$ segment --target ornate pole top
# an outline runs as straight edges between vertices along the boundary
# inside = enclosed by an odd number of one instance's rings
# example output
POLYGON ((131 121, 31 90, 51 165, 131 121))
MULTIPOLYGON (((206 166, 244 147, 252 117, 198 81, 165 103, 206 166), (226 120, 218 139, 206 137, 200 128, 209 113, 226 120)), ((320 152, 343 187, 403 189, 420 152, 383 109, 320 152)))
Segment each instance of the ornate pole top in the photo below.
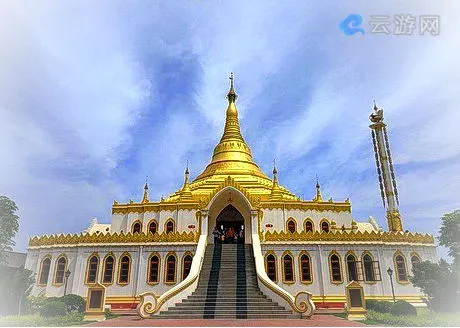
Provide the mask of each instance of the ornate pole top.
POLYGON ((234 87, 234 73, 232 72, 231 71, 229 79, 230 81, 230 89, 227 95, 227 99, 228 99, 230 103, 235 102, 238 96, 237 95, 235 92, 234 87))
POLYGON ((382 122, 384 118, 383 115, 383 109, 377 107, 375 100, 373 100, 373 104, 374 104, 373 108, 373 112, 369 117, 370 121, 373 123, 378 123, 382 122))

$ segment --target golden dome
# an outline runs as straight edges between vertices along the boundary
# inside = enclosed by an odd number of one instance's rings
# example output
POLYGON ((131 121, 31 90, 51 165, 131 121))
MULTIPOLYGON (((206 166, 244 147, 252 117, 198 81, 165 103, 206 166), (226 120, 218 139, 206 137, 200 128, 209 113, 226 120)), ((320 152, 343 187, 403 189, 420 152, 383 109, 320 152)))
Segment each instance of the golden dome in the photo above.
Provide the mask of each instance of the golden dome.
POLYGON ((213 155, 210 163, 200 175, 196 177, 195 182, 216 174, 223 175, 254 175, 265 179, 270 180, 260 169, 253 159, 251 150, 243 138, 241 134, 238 116, 238 111, 236 105, 237 94, 235 92, 233 82, 233 72, 230 77, 231 85, 227 97, 229 103, 226 112, 226 121, 223 134, 219 142, 214 149, 213 155))

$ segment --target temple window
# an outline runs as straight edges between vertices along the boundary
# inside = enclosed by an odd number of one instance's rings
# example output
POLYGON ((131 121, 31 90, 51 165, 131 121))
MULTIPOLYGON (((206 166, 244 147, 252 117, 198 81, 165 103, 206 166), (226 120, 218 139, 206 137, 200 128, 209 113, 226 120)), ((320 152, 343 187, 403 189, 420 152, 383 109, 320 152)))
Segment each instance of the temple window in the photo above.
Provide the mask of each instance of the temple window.
POLYGON ((150 222, 148 227, 149 231, 149 233, 155 234, 157 231, 157 225, 156 221, 151 221, 153 222, 150 222))
POLYGON ((157 283, 159 282, 160 266, 160 260, 159 256, 155 255, 150 256, 149 264, 148 279, 148 283, 157 283))
POLYGON ((313 232, 313 224, 311 220, 306 220, 305 223, 305 231, 308 232, 313 232))
POLYGON ((295 220, 291 218, 291 219, 288 220, 287 225, 287 230, 291 233, 297 232, 296 231, 296 224, 295 220))
POLYGON ((408 282, 407 271, 405 258, 400 254, 395 256, 394 260, 396 268, 396 277, 398 282, 402 282, 404 283, 408 282))
POLYGON ((166 267, 165 282, 168 283, 175 283, 176 281, 176 263, 177 265, 176 257, 172 254, 168 256, 166 260, 166 267))
POLYGON ((99 262, 99 258, 97 255, 93 255, 89 258, 87 266, 87 272, 86 283, 88 284, 92 284, 97 282, 97 277, 99 262))
POLYGON ((193 259, 191 255, 187 255, 183 258, 182 269, 182 280, 183 280, 189 275, 193 259))
POLYGON ((328 233, 329 231, 329 223, 325 221, 324 220, 321 224, 321 230, 324 232, 328 233))
POLYGON ((58 258, 56 262, 56 267, 54 283, 57 284, 63 284, 64 282, 64 274, 66 269, 67 261, 65 257, 63 256, 62 256, 58 258))
POLYGON ((113 282, 114 268, 115 260, 113 256, 110 255, 105 258, 104 263, 103 275, 103 279, 102 283, 105 284, 112 284, 113 282))
POLYGON ((140 233, 141 231, 141 223, 139 222, 135 222, 132 227, 132 231, 133 235, 135 233, 140 233))
POLYGON ((334 283, 340 283, 343 281, 342 276, 340 260, 339 256, 333 253, 330 257, 330 265, 331 281, 334 283))
POLYGON ((306 254, 302 254, 300 258, 300 266, 301 282, 306 283, 310 283, 312 282, 311 269, 311 263, 310 256, 306 254))
POLYGON ((166 233, 170 233, 174 232, 175 228, 174 223, 172 220, 168 220, 166 224, 166 233))
POLYGON ((50 270, 51 263, 51 259, 48 257, 47 257, 43 259, 40 266, 40 271, 38 284, 41 285, 45 285, 47 284, 50 270))
POLYGON ((127 255, 121 256, 119 270, 118 283, 121 284, 129 284, 130 274, 131 258, 127 255))
POLYGON ((294 282, 294 277, 293 258, 288 254, 287 254, 283 256, 283 282, 294 282))
POLYGON ((412 268, 414 268, 414 266, 419 264, 421 263, 420 256, 419 258, 418 254, 412 254, 411 256, 411 260, 412 268))
POLYGON ((376 276, 374 268, 374 262, 372 258, 369 254, 365 254, 363 257, 364 272, 365 276, 365 280, 368 282, 372 282, 376 281, 376 276))
POLYGON ((349 255, 346 257, 348 276, 348 281, 358 281, 357 267, 357 263, 356 258, 354 255, 349 255))
POLYGON ((268 254, 270 255, 266 256, 266 271, 268 276, 272 281, 276 282, 277 280, 276 260, 275 256, 272 254, 268 254))

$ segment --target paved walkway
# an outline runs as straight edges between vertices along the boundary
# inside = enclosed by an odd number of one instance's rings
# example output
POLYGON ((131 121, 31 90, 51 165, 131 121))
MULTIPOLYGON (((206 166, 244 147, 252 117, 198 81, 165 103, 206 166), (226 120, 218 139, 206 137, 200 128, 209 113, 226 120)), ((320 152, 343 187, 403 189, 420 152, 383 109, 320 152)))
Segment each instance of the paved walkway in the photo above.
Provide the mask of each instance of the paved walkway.
POLYGON ((169 327, 173 326, 180 327, 199 327, 203 326, 212 327, 236 327, 240 326, 245 327, 278 327, 282 326, 291 327, 340 327, 344 326, 348 327, 367 326, 358 322, 350 321, 331 315, 315 315, 310 319, 281 319, 259 320, 238 319, 230 320, 196 319, 188 319, 184 320, 172 319, 141 319, 137 316, 122 316, 117 318, 104 321, 87 324, 86 326, 124 327, 143 326, 169 327))

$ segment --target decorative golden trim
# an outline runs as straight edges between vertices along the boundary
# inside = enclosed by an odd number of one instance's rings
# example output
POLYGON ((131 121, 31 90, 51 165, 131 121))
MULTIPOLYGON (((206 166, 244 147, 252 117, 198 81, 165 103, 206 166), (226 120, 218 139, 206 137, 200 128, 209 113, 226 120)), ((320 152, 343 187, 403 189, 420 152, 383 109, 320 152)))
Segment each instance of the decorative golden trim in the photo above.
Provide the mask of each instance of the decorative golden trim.
POLYGON ((65 284, 65 273, 67 269, 68 265, 68 257, 63 253, 61 253, 56 259, 54 262, 55 262, 55 264, 52 283, 54 287, 59 287, 65 284), (64 270, 63 275, 63 281, 62 283, 58 283, 56 282, 56 278, 58 266, 58 262, 60 258, 64 258, 65 260, 64 270))
POLYGON ((176 232, 167 234, 165 233, 148 234, 143 232, 139 234, 125 233, 122 232, 118 233, 117 232, 104 234, 91 234, 87 233, 83 234, 67 234, 36 236, 29 239, 29 247, 46 246, 71 245, 73 246, 81 244, 124 244, 128 243, 132 244, 141 243, 155 243, 173 242, 196 243, 198 235, 194 232, 176 232))
POLYGON ((93 285, 98 283, 99 271, 100 261, 100 257, 98 253, 97 252, 93 252, 88 256, 87 261, 86 271, 85 280, 85 285, 93 285), (94 256, 96 257, 98 261, 97 263, 95 279, 95 282, 88 282, 90 265, 90 261, 94 256))
POLYGON ((164 284, 171 285, 172 285, 176 284, 177 280, 177 272, 178 258, 176 253, 174 252, 169 252, 165 257, 164 273, 164 277, 163 278, 164 284), (174 281, 167 281, 168 260, 168 259, 171 255, 172 256, 175 258, 174 277, 174 281))
POLYGON ((334 250, 330 252, 328 258, 329 270, 330 276, 330 280, 332 284, 339 285, 343 283, 343 273, 342 260, 340 254, 336 251, 334 250), (333 280, 332 267, 331 256, 336 255, 338 258, 339 267, 340 271, 340 281, 335 281, 333 280))
POLYGON ((181 281, 186 279, 182 276, 184 276, 184 267, 185 269, 184 262, 186 256, 191 256, 193 263, 193 253, 190 251, 185 251, 183 255, 181 261, 181 277, 180 275, 181 281))
POLYGON ((353 256, 354 258, 355 265, 356 271, 356 275, 358 274, 357 269, 357 265, 358 257, 354 251, 350 250, 346 252, 344 256, 344 260, 346 271, 347 281, 349 282, 353 281, 350 278, 349 270, 348 265, 348 256, 353 256))
POLYGON ((51 270, 52 258, 51 254, 46 254, 42 259, 40 262, 39 273, 38 275, 37 286, 47 286, 47 285, 49 281, 49 275, 51 270), (49 259, 50 260, 50 264, 46 281, 46 283, 40 283, 40 280, 43 268, 43 263, 45 259, 49 259))
POLYGON ((114 282, 116 265, 116 257, 114 253, 113 252, 109 252, 104 256, 102 270, 101 284, 105 286, 108 286, 113 284, 114 282), (111 282, 104 282, 105 273, 106 269, 106 261, 108 257, 112 257, 113 259, 113 266, 112 271, 111 282))
POLYGON ((301 251, 299 254, 298 259, 299 275, 299 279, 300 283, 307 285, 312 284, 313 282, 313 277, 312 262, 312 258, 309 252, 305 251, 301 251), (303 280, 302 277, 302 272, 303 272, 302 268, 302 264, 301 257, 305 255, 307 256, 309 260, 309 264, 310 280, 303 280))
POLYGON ((295 282, 295 268, 294 257, 292 253, 288 250, 284 251, 281 257, 282 276, 282 282, 285 284, 294 284, 295 282), (291 257, 292 265, 292 276, 293 280, 286 280, 285 270, 285 266, 284 261, 285 256, 289 256, 291 257))
POLYGON ((265 271, 267 274, 268 277, 268 266, 267 257, 272 254, 275 260, 275 278, 274 282, 277 283, 278 281, 278 265, 277 256, 275 252, 270 250, 271 251, 267 251, 264 256, 265 271))
POLYGON ((304 211, 313 210, 323 212, 328 211, 337 212, 351 212, 351 204, 348 202, 326 202, 304 201, 278 201, 280 202, 272 201, 260 201, 260 209, 280 209, 284 208, 287 210, 300 210, 304 211))
POLYGON ((149 233, 150 233, 150 225, 153 223, 157 224, 156 225, 156 233, 157 233, 159 228, 158 221, 154 218, 153 218, 149 220, 146 227, 146 231, 144 232, 149 233))
POLYGON ((132 263, 133 263, 131 254, 128 252, 123 252, 120 256, 118 262, 117 282, 117 285, 124 286, 129 285, 131 280, 131 275, 132 263), (127 256, 129 260, 128 265, 128 273, 127 282, 120 282, 121 275, 121 271, 122 259, 126 256, 127 256))
POLYGON ((306 227, 306 223, 309 222, 312 224, 312 232, 315 232, 315 226, 314 221, 310 218, 305 218, 303 222, 303 226, 302 224, 303 230, 305 232, 307 232, 306 227))
POLYGON ((134 234, 134 227, 136 223, 138 223, 140 227, 140 229, 139 233, 142 233, 143 231, 143 229, 142 222, 138 219, 132 222, 130 231, 134 234))
POLYGON ((288 242, 296 241, 303 242, 319 242, 323 241, 340 242, 373 242, 396 243, 414 243, 434 245, 434 239, 432 235, 426 234, 406 232, 395 232, 369 231, 344 231, 338 230, 333 233, 327 233, 316 231, 312 233, 303 231, 294 233, 287 233, 283 231, 267 231, 264 235, 265 241, 288 242))
POLYGON ((295 218, 291 217, 290 216, 286 222, 285 227, 285 231, 288 233, 292 233, 289 230, 289 223, 292 222, 294 223, 294 233, 298 231, 297 228, 297 222, 295 218))
POLYGON ((164 226, 164 230, 163 232, 167 234, 175 233, 176 231, 176 223, 173 218, 169 218, 165 221, 164 226), (173 226, 173 231, 168 233, 167 230, 167 224, 170 222, 172 222, 173 226))
POLYGON ((160 254, 156 252, 152 252, 148 258, 147 265, 147 270, 146 283, 151 286, 156 285, 161 281, 161 258, 160 254), (153 281, 153 282, 148 279, 150 279, 151 263, 150 264, 152 257, 156 256, 158 259, 158 274, 157 281, 153 281))
POLYGON ((112 209, 112 214, 118 214, 139 213, 139 214, 147 212, 173 211, 177 209, 182 210, 192 210, 200 208, 198 200, 193 202, 152 202, 143 204, 141 203, 113 204, 112 209))
POLYGON ((393 258, 394 269, 396 280, 399 284, 401 284, 405 285, 410 283, 408 279, 408 269, 406 256, 399 250, 398 250, 394 253, 393 258), (404 263, 404 267, 405 275, 407 280, 399 280, 399 275, 398 268, 396 260, 397 255, 398 256, 402 256, 404 263))

